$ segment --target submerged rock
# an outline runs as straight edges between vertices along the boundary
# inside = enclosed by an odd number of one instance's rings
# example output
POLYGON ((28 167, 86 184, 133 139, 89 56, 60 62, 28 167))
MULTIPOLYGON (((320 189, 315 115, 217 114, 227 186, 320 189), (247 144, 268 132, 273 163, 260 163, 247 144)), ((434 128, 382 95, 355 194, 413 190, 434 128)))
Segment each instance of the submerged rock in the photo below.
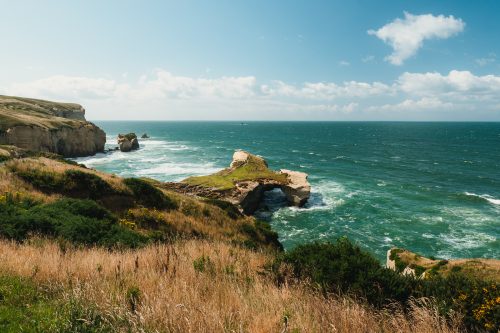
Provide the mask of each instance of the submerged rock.
POLYGON ((139 149, 139 143, 137 137, 135 133, 129 133, 127 134, 119 134, 117 140, 117 142, 119 146, 120 151, 124 152, 128 152, 130 151, 139 149))
POLYGON ((145 134, 142 134, 141 138, 143 139, 150 138, 147 133, 143 133, 145 134))
POLYGON ((258 209, 263 199, 264 192, 279 188, 284 192, 289 205, 300 207, 306 203, 310 195, 311 188, 307 180, 307 174, 305 173, 283 169, 278 172, 269 169, 266 161, 261 157, 239 150, 234 153, 232 161, 229 168, 224 169, 212 175, 195 177, 188 178, 179 183, 166 183, 167 187, 185 194, 190 194, 198 196, 225 200, 239 206, 242 212, 246 214, 251 214, 258 209))

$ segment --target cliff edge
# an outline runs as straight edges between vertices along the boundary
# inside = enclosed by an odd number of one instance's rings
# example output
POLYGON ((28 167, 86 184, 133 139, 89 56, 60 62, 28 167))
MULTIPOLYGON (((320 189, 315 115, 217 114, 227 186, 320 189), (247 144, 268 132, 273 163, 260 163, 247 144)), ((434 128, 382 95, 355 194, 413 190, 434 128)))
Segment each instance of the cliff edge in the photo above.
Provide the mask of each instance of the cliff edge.
POLYGON ((42 100, 0 95, 0 145, 10 145, 32 151, 49 152, 59 154, 66 157, 88 156, 103 151, 106 139, 104 131, 92 123, 85 120, 85 110, 81 105, 69 103, 61 103, 42 100))

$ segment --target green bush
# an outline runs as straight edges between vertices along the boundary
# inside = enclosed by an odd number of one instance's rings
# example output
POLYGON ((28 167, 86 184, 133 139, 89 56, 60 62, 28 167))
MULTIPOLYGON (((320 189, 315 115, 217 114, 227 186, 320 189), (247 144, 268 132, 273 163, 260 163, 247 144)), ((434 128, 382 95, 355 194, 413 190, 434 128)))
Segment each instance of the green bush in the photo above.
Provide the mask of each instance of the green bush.
POLYGON ((209 204, 217 207, 221 209, 226 212, 227 215, 232 219, 237 219, 243 216, 236 206, 229 202, 223 200, 213 199, 206 199, 205 202, 209 204))
POLYGON ((68 199, 63 199, 52 203, 33 206, 27 208, 20 204, 0 203, 0 236, 19 241, 26 239, 31 234, 39 234, 51 237, 61 238, 77 244, 106 246, 111 247, 119 246, 124 247, 138 247, 148 240, 143 236, 118 224, 116 218, 108 211, 92 200, 68 199))
POLYGON ((260 220, 256 220, 255 225, 255 226, 257 230, 264 238, 266 243, 274 245, 277 249, 282 250, 283 250, 283 246, 279 240, 279 237, 277 232, 273 231, 269 223, 260 220))
MULTIPOLYGON (((464 315, 463 323, 466 329, 473 332, 497 332, 500 328, 500 287, 498 283, 479 280, 467 276, 454 269, 447 277, 430 273, 425 279, 417 279, 411 276, 403 276, 394 271, 385 268, 369 253, 361 249, 345 238, 341 238, 335 243, 313 243, 301 245, 279 257, 273 266, 278 281, 283 280, 279 269, 283 263, 290 265, 295 277, 301 280, 307 280, 324 291, 326 296, 329 292, 339 292, 364 297, 369 303, 378 307, 383 306, 395 301, 408 307, 408 299, 426 297, 435 299, 441 314, 445 316, 456 311, 464 315)), ((447 261, 442 261, 435 265, 440 267, 446 265, 447 261)), ((392 253, 390 257, 394 261, 397 255, 392 253)), ((422 270, 418 267, 413 267, 418 273, 422 270)))
POLYGON ((270 225, 266 222, 258 220, 256 220, 254 224, 248 223, 244 223, 240 226, 240 230, 248 236, 250 237, 250 242, 245 243, 245 247, 252 248, 256 247, 257 242, 261 244, 263 243, 275 246, 279 250, 283 250, 283 246, 278 239, 278 234, 272 230, 270 225))
POLYGON ((101 178, 95 174, 73 169, 66 170, 63 174, 59 174, 38 169, 31 169, 27 170, 15 170, 16 175, 23 179, 42 191, 49 193, 62 193, 72 197, 98 199, 105 195, 107 195, 115 192, 109 184, 101 178))
POLYGON ((429 279, 420 280, 419 283, 412 291, 414 297, 434 297, 438 302, 442 314, 446 314, 451 310, 459 312, 463 315, 463 323, 468 330, 474 332, 497 332, 500 328, 500 284, 493 282, 476 279, 457 272, 453 272, 446 277, 434 276, 429 279))
POLYGON ((96 199, 100 198, 105 195, 115 192, 109 184, 100 177, 92 173, 84 172, 77 170, 71 169, 64 172, 64 191, 68 194, 72 194, 72 196, 86 198, 96 199))
POLYGON ((55 173, 43 171, 38 169, 29 169, 27 170, 15 170, 15 174, 36 188, 42 191, 51 193, 56 192, 60 192, 64 187, 64 180, 55 173))
POLYGON ((152 208, 165 209, 177 209, 178 205, 175 201, 167 196, 159 189, 144 180, 136 178, 128 178, 124 179, 124 183, 131 189, 134 194, 136 201, 140 204, 146 207, 152 208))
POLYGON ((381 306, 394 300, 399 301, 406 301, 410 295, 411 286, 414 281, 404 277, 391 270, 382 267, 376 258, 352 243, 346 238, 341 238, 335 243, 328 242, 322 243, 316 242, 299 246, 283 255, 279 260, 292 266, 293 272, 295 277, 308 280, 321 289, 324 293, 335 292, 346 293, 364 297, 372 304, 381 306))

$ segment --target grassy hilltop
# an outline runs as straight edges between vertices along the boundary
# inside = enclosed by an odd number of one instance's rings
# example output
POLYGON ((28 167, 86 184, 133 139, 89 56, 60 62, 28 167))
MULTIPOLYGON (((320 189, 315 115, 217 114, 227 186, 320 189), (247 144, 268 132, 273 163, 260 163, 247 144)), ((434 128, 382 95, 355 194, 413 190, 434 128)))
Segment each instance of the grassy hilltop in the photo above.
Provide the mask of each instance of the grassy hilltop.
POLYGON ((71 103, 61 103, 35 99, 0 95, 0 133, 11 127, 23 125, 37 126, 47 128, 57 128, 61 126, 75 126, 79 120, 84 120, 84 111, 80 105, 71 103), (65 115, 74 118, 64 118, 65 115))

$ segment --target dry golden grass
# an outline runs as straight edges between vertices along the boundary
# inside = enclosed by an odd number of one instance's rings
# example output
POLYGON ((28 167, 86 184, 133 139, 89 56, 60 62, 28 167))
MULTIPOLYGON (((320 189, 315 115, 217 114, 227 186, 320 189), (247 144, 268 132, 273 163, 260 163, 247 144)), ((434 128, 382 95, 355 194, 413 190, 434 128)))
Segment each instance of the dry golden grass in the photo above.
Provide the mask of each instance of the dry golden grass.
POLYGON ((431 303, 415 303, 407 316, 398 308, 376 311, 360 302, 338 297, 325 298, 312 292, 304 285, 284 285, 279 287, 263 272, 263 266, 272 259, 271 254, 253 252, 218 241, 191 240, 167 245, 156 245, 137 250, 113 252, 98 248, 84 249, 68 249, 64 251, 54 242, 34 238, 29 244, 20 245, 7 241, 0 241, 0 271, 9 274, 30 277, 40 284, 64 288, 70 294, 84 301, 97 305, 99 309, 108 315, 128 319, 136 331, 173 332, 400 332, 448 333, 460 331, 455 325, 448 325, 439 316, 431 303), (135 312, 126 297, 127 291, 133 287, 141 291, 135 312), (204 269, 195 269, 193 262, 205 257, 204 269), (284 317, 288 318, 288 327, 284 326, 284 317))

